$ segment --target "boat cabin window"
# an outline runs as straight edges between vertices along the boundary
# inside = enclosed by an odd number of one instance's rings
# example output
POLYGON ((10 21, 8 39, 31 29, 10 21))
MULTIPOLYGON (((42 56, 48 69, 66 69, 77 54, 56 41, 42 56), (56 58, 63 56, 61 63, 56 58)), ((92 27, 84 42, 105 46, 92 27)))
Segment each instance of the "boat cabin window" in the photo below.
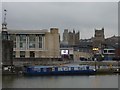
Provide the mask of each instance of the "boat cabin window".
POLYGON ((55 68, 52 68, 52 71, 55 71, 55 68))
POLYGON ((63 69, 64 71, 68 71, 70 69, 68 67, 64 67, 63 69))
POLYGON ((87 71, 89 68, 89 66, 86 66, 87 71))
POLYGON ((34 71, 38 71, 40 69, 38 68, 33 68, 34 71))
POLYGON ((52 70, 52 68, 47 68, 47 71, 51 72, 52 70))
POLYGON ((78 67, 74 67, 74 70, 79 70, 78 67))
POLYGON ((60 68, 59 66, 58 71, 63 71, 61 67, 60 68))
POLYGON ((69 67, 69 71, 71 71, 71 67, 69 67))
POLYGON ((74 67, 71 67, 71 70, 74 70, 74 67))
POLYGON ((78 70, 82 70, 82 68, 80 67, 78 67, 78 70))
POLYGON ((85 67, 80 67, 80 70, 85 70, 85 67))
POLYGON ((43 68, 43 72, 46 72, 48 70, 45 68, 43 68))
POLYGON ((39 68, 33 68, 33 71, 40 72, 41 72, 41 69, 39 68))
POLYGON ((42 72, 43 70, 43 68, 39 68, 41 69, 42 72))

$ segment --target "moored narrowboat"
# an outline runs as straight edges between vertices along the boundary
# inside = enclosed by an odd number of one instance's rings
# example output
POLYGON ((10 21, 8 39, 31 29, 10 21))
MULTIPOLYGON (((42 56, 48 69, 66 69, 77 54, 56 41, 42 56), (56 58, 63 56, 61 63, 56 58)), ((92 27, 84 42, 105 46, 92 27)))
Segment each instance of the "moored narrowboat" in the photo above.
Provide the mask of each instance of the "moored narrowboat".
POLYGON ((30 66, 25 68, 24 73, 26 75, 86 75, 95 74, 96 71, 94 69, 90 69, 88 65, 80 65, 82 66, 76 65, 70 65, 66 66, 30 66))

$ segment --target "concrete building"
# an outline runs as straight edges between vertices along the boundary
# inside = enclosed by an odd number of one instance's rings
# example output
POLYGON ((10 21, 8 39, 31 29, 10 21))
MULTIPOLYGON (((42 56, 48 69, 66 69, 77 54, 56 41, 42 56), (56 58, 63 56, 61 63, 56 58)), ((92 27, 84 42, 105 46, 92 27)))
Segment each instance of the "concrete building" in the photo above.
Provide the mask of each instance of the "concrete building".
MULTIPOLYGON (((4 41, 3 46, 5 50, 10 46, 11 47, 13 46, 13 49, 11 52, 14 51, 12 52, 14 53, 11 53, 13 58, 14 64, 17 61, 18 64, 22 63, 22 64, 26 62, 26 63, 30 63, 32 64, 36 61, 42 61, 55 60, 59 60, 57 59, 61 58, 60 53, 60 40, 59 29, 57 28, 50 28, 50 31, 46 30, 47 29, 39 30, 13 30, 7 29, 6 17, 7 11, 8 10, 4 10, 5 14, 4 12, 4 23, 2 25, 2 32, 3 30, 2 35, 3 33, 2 38, 5 40, 12 41, 13 41, 13 45, 11 44, 9 42, 7 45, 6 41, 4 41)), ((10 56, 5 56, 7 57, 3 57, 3 58, 7 58, 10 56)), ((2 53, 5 55, 7 54, 7 53, 2 53)), ((9 52, 8 54, 10 54, 10 52, 9 52)))
POLYGON ((78 45, 79 43, 79 32, 75 33, 75 30, 72 31, 74 32, 68 32, 68 29, 65 29, 63 35, 63 44, 68 45, 78 45))
POLYGON ((13 40, 14 44, 14 48, 13 52, 14 60, 37 60, 54 59, 58 59, 60 58, 60 54, 59 37, 59 32, 58 28, 51 28, 49 33, 48 30, 9 30, 8 28, 7 32, 8 30, 8 39, 13 40))

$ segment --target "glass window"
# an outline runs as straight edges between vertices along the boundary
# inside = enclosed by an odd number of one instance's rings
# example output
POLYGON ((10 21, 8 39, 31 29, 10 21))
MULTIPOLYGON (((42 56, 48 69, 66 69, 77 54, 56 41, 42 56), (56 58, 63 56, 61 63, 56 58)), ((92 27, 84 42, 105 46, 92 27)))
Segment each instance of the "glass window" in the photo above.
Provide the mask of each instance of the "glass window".
POLYGON ((19 38, 20 36, 20 41, 26 41, 26 35, 20 35, 19 38))
POLYGON ((16 41, 16 35, 10 35, 10 40, 16 41))
POLYGON ((35 57, 35 52, 34 51, 30 51, 30 57, 35 57))
POLYGON ((29 35, 29 39, 30 43, 31 41, 35 41, 35 39, 36 35, 29 35))
POLYGON ((39 48, 42 48, 42 36, 39 36, 39 48))
POLYGON ((55 68, 52 68, 52 71, 55 71, 55 68))
POLYGON ((20 48, 24 48, 24 50, 26 46, 26 42, 20 42, 19 45, 20 43, 20 48))
POLYGON ((14 48, 16 48, 16 42, 14 42, 14 48))
POLYGON ((20 57, 25 57, 25 51, 20 51, 20 57))
POLYGON ((13 51, 13 57, 16 57, 16 53, 17 52, 13 51))
POLYGON ((23 48, 23 42, 20 42, 20 48, 23 48))
POLYGON ((35 42, 29 42, 29 48, 35 48, 35 42))
POLYGON ((35 48, 35 44, 36 42, 35 41, 36 35, 29 35, 29 48, 35 48))

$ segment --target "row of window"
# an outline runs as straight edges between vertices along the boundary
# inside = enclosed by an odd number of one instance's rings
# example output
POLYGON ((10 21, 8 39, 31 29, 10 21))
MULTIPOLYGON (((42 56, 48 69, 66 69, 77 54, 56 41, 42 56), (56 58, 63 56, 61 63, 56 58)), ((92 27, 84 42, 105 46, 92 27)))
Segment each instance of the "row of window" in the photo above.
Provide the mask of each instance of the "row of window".
MULTIPOLYGON (((36 47, 35 43, 36 45, 35 37, 36 39, 35 35, 29 35, 29 42, 27 42, 26 37, 26 35, 19 35, 20 37, 20 41, 18 42, 19 44, 19 48, 25 48, 27 45, 26 44, 30 45, 29 46, 29 48, 35 48, 36 47)), ((42 43, 43 41, 42 36, 39 36, 38 47, 41 48, 42 48, 42 43)), ((11 35, 13 42, 14 40, 14 48, 16 48, 16 46, 17 48, 16 43, 15 37, 16 38, 14 35, 12 36, 11 35), (14 39, 13 37, 14 36, 14 39)))
POLYGON ((26 37, 30 38, 29 39, 29 41, 35 41, 36 36, 40 37, 39 38, 40 41, 42 36, 43 37, 42 35, 33 35, 35 34, 31 35, 33 34, 29 35, 24 35, 20 34, 22 35, 9 35, 9 39, 15 41, 16 41, 16 37, 19 36, 20 41, 26 41, 26 37))
POLYGON ((115 53, 115 50, 104 50, 104 53, 115 53))
MULTIPOLYGON (((20 57, 25 57, 25 51, 20 51, 20 57)), ((30 51, 30 57, 35 57, 35 51, 30 51)), ((13 57, 16 57, 16 52, 14 50, 13 55, 13 57)))
MULTIPOLYGON (((19 44, 19 48, 25 48, 27 46, 26 43, 27 42, 20 42, 19 44)), ((29 48, 33 48, 37 47, 36 44, 36 42, 29 42, 29 48)), ((42 44, 44 43, 40 42, 38 44, 39 49, 40 48, 42 48, 42 44)), ((14 48, 18 47, 16 46, 16 42, 14 42, 14 48)))
POLYGON ((33 71, 38 72, 45 72, 50 71, 48 72, 57 71, 55 70, 60 71, 67 71, 76 70, 74 71, 81 70, 86 70, 86 68, 84 67, 67 67, 61 68, 62 67, 58 68, 54 69, 56 68, 32 68, 33 71))

